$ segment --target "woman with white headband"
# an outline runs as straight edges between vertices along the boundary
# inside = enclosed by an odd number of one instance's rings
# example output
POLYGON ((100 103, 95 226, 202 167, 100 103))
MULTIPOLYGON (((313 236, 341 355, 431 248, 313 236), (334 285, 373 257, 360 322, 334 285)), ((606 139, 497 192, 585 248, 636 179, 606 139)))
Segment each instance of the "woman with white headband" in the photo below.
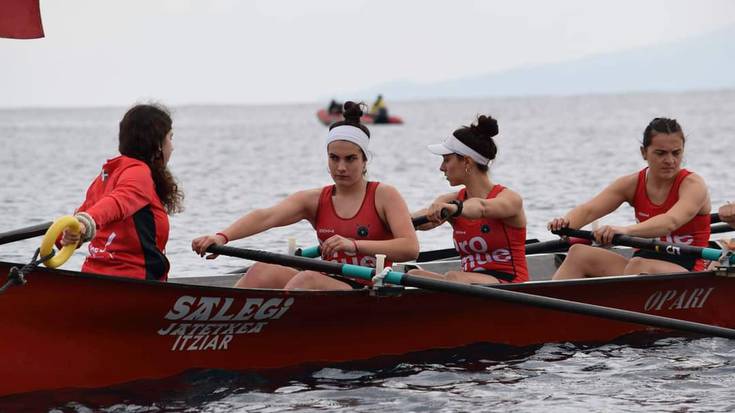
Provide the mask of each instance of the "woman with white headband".
POLYGON ((455 130, 452 135, 442 143, 427 146, 432 153, 444 156, 440 169, 451 186, 463 185, 460 190, 439 196, 426 210, 417 211, 414 215, 418 216, 426 214, 431 221, 417 229, 424 230, 433 229, 448 220, 453 228, 454 244, 461 258, 461 271, 451 271, 444 274, 438 274, 420 270, 413 270, 408 273, 459 282, 488 284, 525 282, 529 279, 525 254, 526 220, 521 197, 515 192, 499 184, 493 183, 488 174, 490 162, 495 159, 497 148, 493 139, 498 133, 497 120, 483 115, 478 118, 477 124, 455 130), (441 216, 444 209, 449 212, 448 218, 441 216))
MULTIPOLYGON (((255 210, 245 215, 220 232, 193 239, 192 249, 203 257, 210 244, 223 245, 230 241, 250 236, 272 228, 292 224, 304 219, 308 220, 317 232, 323 260, 375 267, 375 254, 386 254, 386 267, 393 261, 405 261, 415 259, 418 255, 419 246, 406 202, 394 187, 365 179, 370 131, 359 122, 363 112, 359 104, 349 101, 344 104, 344 120, 330 125, 327 141, 328 167, 334 184, 323 187, 296 192, 272 207, 255 210)), ((339 290, 362 286, 343 278, 331 277, 315 271, 303 271, 279 265, 255 263, 234 287, 249 288, 339 290)), ((217 255, 209 255, 210 260, 217 255)))

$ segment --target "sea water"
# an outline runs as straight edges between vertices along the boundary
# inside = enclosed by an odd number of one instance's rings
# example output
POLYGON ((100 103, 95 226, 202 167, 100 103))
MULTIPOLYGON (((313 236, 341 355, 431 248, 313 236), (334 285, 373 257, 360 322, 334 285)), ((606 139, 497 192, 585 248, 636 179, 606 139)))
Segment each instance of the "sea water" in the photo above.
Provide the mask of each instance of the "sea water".
MULTIPOLYGON (((508 411, 730 411, 735 409, 734 380, 735 346, 729 340, 710 338, 649 338, 592 346, 564 343, 521 349, 480 346, 383 361, 286 371, 266 376, 218 371, 192 372, 164 380, 139 382, 97 390, 48 392, 0 398, 0 411, 210 411, 508 411)), ((442 141, 458 127, 472 123, 480 113, 499 119, 498 155, 490 170, 491 179, 521 194, 528 219, 528 238, 553 239, 545 228, 547 222, 596 194, 617 177, 645 167, 639 149, 643 129, 654 116, 678 118, 687 136, 684 166, 700 174, 709 186, 713 207, 734 199, 731 159, 735 143, 735 91, 589 96, 501 98, 468 100, 439 100, 389 103, 391 112, 405 119, 405 125, 372 126, 368 177, 397 187, 411 210, 426 207, 436 195, 452 191, 439 169, 441 158, 426 151, 425 145, 442 141)), ((221 230, 241 215, 254 209, 270 206, 296 191, 330 184, 324 142, 327 129, 315 119, 320 103, 298 105, 173 107, 175 149, 169 166, 186 194, 184 212, 172 217, 167 254, 172 263, 170 277, 209 276, 237 270, 250 263, 227 256, 205 261, 190 250, 192 238, 221 230)), ((0 110, 0 232, 45 222, 70 213, 82 202, 87 187, 107 159, 117 155, 117 127, 126 107, 105 108, 0 110)), ((289 236, 301 246, 316 245, 314 230, 303 222, 233 242, 232 245, 285 253, 289 236)), ((0 260, 27 263, 40 240, 34 239, 0 246, 0 260)), ((451 231, 448 226, 418 234, 422 250, 451 247, 451 231)), ((633 222, 632 209, 626 205, 600 223, 625 225, 633 222)), ((78 270, 86 254, 82 249, 62 268, 78 270)))

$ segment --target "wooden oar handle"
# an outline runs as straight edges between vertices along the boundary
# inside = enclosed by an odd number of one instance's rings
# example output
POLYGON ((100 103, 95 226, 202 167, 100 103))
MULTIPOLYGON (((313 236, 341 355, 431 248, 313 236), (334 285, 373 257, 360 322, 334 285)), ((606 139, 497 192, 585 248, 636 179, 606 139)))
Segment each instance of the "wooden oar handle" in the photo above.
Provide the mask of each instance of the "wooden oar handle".
MULTIPOLYGON (((414 227, 418 227, 419 226, 428 223, 429 221, 428 217, 424 215, 419 217, 412 218, 412 222, 414 227)), ((444 208, 441 211, 441 215, 442 219, 446 219, 449 215, 449 213, 448 209, 444 208)))

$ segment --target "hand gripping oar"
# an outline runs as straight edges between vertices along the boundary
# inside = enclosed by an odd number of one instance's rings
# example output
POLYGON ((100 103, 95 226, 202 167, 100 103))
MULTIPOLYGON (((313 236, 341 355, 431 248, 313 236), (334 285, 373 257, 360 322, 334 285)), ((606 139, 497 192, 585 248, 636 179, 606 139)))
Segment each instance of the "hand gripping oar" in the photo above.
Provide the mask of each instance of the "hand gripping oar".
MULTIPOLYGON (((728 261, 731 265, 735 263, 735 256, 729 251, 719 249, 699 247, 682 244, 664 242, 657 239, 651 239, 629 236, 621 234, 617 234, 613 236, 612 244, 650 250, 660 253, 674 256, 687 255, 694 256, 713 261, 728 261)), ((569 236, 594 240, 594 236, 591 231, 579 230, 566 228, 551 232, 558 235, 569 236)))
MULTIPOLYGON (((735 330, 721 327, 607 307, 501 289, 497 288, 463 284, 411 275, 396 271, 388 271, 383 281, 393 284, 413 287, 441 292, 467 295, 533 306, 543 308, 639 324, 691 333, 735 339, 735 330)), ((257 250, 211 245, 206 252, 275 264, 368 280, 375 276, 375 268, 332 262, 290 255, 280 254, 257 250)))
MULTIPOLYGON (((295 255, 299 256, 313 258, 319 257, 321 255, 321 251, 319 246, 311 246, 313 247, 300 248, 295 251, 295 255)), ((412 223, 415 228, 421 225, 425 224, 429 222, 429 217, 426 215, 412 218, 412 223)), ((445 207, 441 211, 441 216, 444 220, 449 216, 449 212, 445 207)))
POLYGON ((2 233, 0 233, 0 245, 21 240, 23 240, 43 235, 48 229, 52 225, 52 221, 43 223, 14 230, 2 233))

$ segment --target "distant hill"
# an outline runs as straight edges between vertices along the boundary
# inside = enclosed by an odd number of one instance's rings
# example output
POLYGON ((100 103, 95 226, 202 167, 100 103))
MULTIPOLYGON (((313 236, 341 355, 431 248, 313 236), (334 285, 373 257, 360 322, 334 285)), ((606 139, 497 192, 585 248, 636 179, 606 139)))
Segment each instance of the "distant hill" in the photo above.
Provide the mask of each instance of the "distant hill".
POLYGON ((672 91, 722 89, 735 89, 735 25, 714 32, 672 43, 615 53, 603 54, 566 62, 521 68, 440 82, 419 84, 406 81, 389 82, 356 93, 360 96, 371 96, 381 92, 392 100, 441 97, 473 97, 529 95, 558 95, 612 93, 647 91, 672 91))

